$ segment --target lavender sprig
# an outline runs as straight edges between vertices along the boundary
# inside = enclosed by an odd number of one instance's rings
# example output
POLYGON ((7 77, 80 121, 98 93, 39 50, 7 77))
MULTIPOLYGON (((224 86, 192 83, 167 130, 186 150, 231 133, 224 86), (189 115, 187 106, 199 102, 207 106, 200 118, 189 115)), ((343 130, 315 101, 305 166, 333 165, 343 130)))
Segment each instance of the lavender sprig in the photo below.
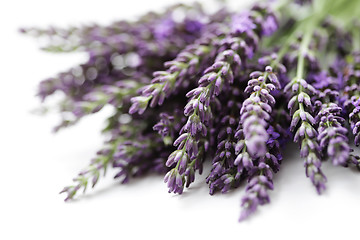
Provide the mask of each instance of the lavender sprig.
POLYGON ((242 211, 240 216, 239 221, 242 221, 248 217, 255 212, 258 206, 266 204, 271 201, 267 192, 274 189, 273 182, 273 173, 275 173, 279 170, 282 157, 280 153, 280 145, 277 139, 280 135, 276 132, 275 132, 273 127, 269 126, 268 130, 267 130, 270 136, 267 144, 268 148, 266 154, 258 160, 258 164, 252 168, 249 172, 249 178, 248 183, 246 187, 246 192, 245 196, 241 200, 242 211))
POLYGON ((265 72, 254 72, 250 74, 251 80, 249 80, 248 85, 244 92, 250 93, 249 98, 245 100, 240 111, 241 119, 240 121, 243 127, 246 148, 252 158, 263 157, 266 152, 266 143, 269 137, 266 130, 270 117, 272 111, 272 107, 275 103, 275 98, 271 95, 271 91, 280 88, 280 84, 275 74, 270 66, 266 66, 265 72))
POLYGON ((280 136, 269 123, 271 118, 272 108, 275 103, 275 99, 270 93, 281 87, 278 79, 271 66, 267 66, 264 72, 255 71, 250 74, 251 80, 248 81, 248 85, 244 92, 252 93, 244 102, 240 112, 241 117, 239 126, 243 129, 241 134, 243 138, 238 142, 236 152, 242 151, 235 160, 235 164, 238 165, 239 171, 244 171, 243 168, 248 172, 249 178, 249 182, 246 188, 246 194, 242 200, 243 210, 240 217, 240 221, 246 218, 257 209, 257 205, 262 205, 270 201, 268 195, 267 190, 273 190, 273 184, 272 182, 273 172, 277 172, 279 168, 279 163, 281 157, 273 155, 272 150, 281 148, 276 139, 280 136))
POLYGON ((212 195, 218 190, 224 193, 231 189, 237 187, 244 176, 237 172, 237 167, 233 164, 236 157, 235 150, 236 143, 235 134, 235 127, 239 120, 239 115, 235 113, 241 108, 242 96, 240 89, 235 88, 229 93, 232 99, 228 101, 227 106, 222 108, 220 114, 224 115, 216 125, 220 126, 217 135, 216 148, 216 152, 212 162, 212 167, 206 181, 209 185, 209 193, 212 195))
POLYGON ((97 156, 92 160, 89 166, 88 166, 82 171, 72 180, 77 184, 65 187, 60 193, 67 193, 66 201, 73 199, 74 197, 82 187, 84 194, 90 182, 93 189, 99 180, 102 170, 104 175, 106 174, 106 171, 109 165, 112 160, 112 157, 116 149, 117 141, 107 143, 108 147, 105 148, 97 152, 97 156))
MULTIPOLYGON (((289 138, 289 133, 286 126, 289 126, 290 118, 285 110, 279 110, 282 106, 282 102, 281 102, 275 106, 272 112, 272 121, 267 130, 269 137, 268 141, 266 142, 267 152, 264 157, 254 161, 255 162, 254 167, 249 170, 249 179, 246 188, 246 192, 241 202, 242 210, 239 220, 242 221, 244 220, 257 210, 258 206, 266 204, 270 202, 269 194, 268 192, 274 188, 273 183, 273 174, 279 172, 282 158, 281 148, 289 138), (280 141, 283 141, 282 145, 280 141)), ((281 95, 277 96, 277 100, 283 100, 281 95)))
POLYGON ((349 145, 349 141, 346 135, 348 131, 344 126, 345 119, 341 115, 342 109, 338 106, 337 101, 339 94, 335 89, 338 84, 336 84, 336 79, 326 75, 326 73, 320 73, 315 77, 316 81, 313 85, 319 90, 318 99, 315 104, 319 110, 315 120, 318 124, 318 138, 320 151, 324 154, 324 158, 329 157, 332 161, 334 165, 346 165, 348 161, 351 149, 349 145))
POLYGON ((321 169, 321 161, 319 155, 319 146, 317 140, 318 134, 314 127, 316 123, 315 119, 310 112, 312 111, 313 107, 311 100, 310 95, 315 95, 317 92, 315 88, 302 78, 303 74, 305 57, 311 38, 313 32, 309 31, 304 37, 298 53, 299 55, 297 71, 297 76, 286 85, 283 92, 291 92, 288 108, 292 117, 290 128, 291 131, 296 131, 294 138, 294 142, 299 142, 301 150, 300 151, 300 156, 305 159, 304 164, 306 172, 306 176, 310 178, 316 189, 319 194, 325 189, 326 178, 321 169))
POLYGON ((288 108, 290 109, 292 117, 291 127, 290 128, 292 132, 297 128, 294 138, 294 142, 299 142, 301 147, 300 156, 306 159, 304 163, 306 170, 306 174, 311 180, 315 186, 319 194, 325 189, 326 178, 321 169, 321 161, 318 154, 319 150, 319 146, 317 142, 317 133, 313 126, 314 126, 316 122, 314 118, 305 108, 312 109, 312 104, 308 94, 315 94, 315 89, 303 79, 294 78, 287 86, 284 90, 286 92, 291 89, 293 92, 292 97, 289 103, 288 108), (300 127, 296 127, 300 121, 300 127))

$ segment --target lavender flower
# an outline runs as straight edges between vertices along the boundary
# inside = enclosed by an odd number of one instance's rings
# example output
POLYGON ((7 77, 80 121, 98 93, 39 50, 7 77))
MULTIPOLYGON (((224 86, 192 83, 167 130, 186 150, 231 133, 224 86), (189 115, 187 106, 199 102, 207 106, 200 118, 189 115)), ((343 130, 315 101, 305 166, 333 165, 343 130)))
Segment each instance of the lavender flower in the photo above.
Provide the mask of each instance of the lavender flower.
POLYGON ((221 127, 217 131, 216 152, 212 162, 212 168, 206 180, 209 185, 211 195, 220 189, 223 194, 232 188, 236 188, 244 177, 241 173, 238 173, 237 168, 234 164, 234 161, 236 157, 235 152, 236 141, 235 136, 235 132, 234 130, 236 125, 239 121, 239 115, 236 114, 239 110, 241 106, 241 102, 243 98, 240 89, 235 88, 229 93, 231 97, 226 106, 223 107, 221 113, 223 115, 219 123, 215 124, 221 127))
POLYGON ((269 190, 273 190, 273 174, 279 171, 281 162, 282 161, 281 146, 279 140, 288 138, 288 132, 280 128, 281 131, 280 134, 276 131, 274 127, 279 128, 279 123, 283 123, 286 122, 286 113, 279 113, 275 110, 272 114, 272 118, 274 119, 271 124, 268 128, 267 131, 269 138, 266 144, 267 146, 267 152, 264 156, 260 158, 255 161, 255 166, 249 170, 249 178, 248 183, 246 187, 246 193, 241 202, 242 207, 242 211, 240 216, 239 221, 242 221, 254 213, 259 205, 263 205, 269 203, 270 199, 268 193, 269 190), (280 115, 285 118, 278 118, 279 114, 280 115))
POLYGON ((267 190, 273 190, 272 173, 268 165, 263 162, 259 164, 259 167, 253 169, 253 171, 256 171, 250 179, 251 179, 246 187, 246 195, 242 199, 241 205, 243 208, 239 221, 246 219, 249 215, 256 211, 258 205, 262 205, 270 202, 267 190))
POLYGON ((270 66, 267 66, 265 72, 261 72, 257 71, 250 74, 251 80, 249 80, 248 85, 244 92, 252 93, 244 102, 240 112, 241 118, 239 126, 242 128, 239 141, 236 148, 237 153, 241 152, 235 160, 239 172, 246 170, 249 176, 249 182, 246 188, 246 194, 242 201, 243 210, 240 217, 240 221, 246 218, 257 209, 257 205, 262 205, 269 202, 269 198, 267 190, 273 190, 272 175, 279 170, 279 163, 282 158, 278 153, 280 146, 276 139, 280 136, 269 123, 271 119, 272 107, 275 103, 275 99, 270 93, 281 86, 276 75, 270 66))
POLYGON ((270 92, 280 87, 280 84, 275 74, 270 66, 267 66, 265 72, 254 72, 250 74, 251 80, 249 80, 247 88, 245 90, 246 93, 251 93, 248 99, 245 100, 240 111, 241 119, 240 121, 242 125, 245 139, 245 144, 250 156, 255 158, 264 156, 266 152, 266 143, 269 137, 266 130, 270 117, 272 111, 272 107, 275 103, 275 99, 270 92))
POLYGON ((341 112, 341 108, 340 108, 335 104, 327 104, 326 103, 327 107, 324 106, 317 116, 320 119, 318 133, 319 131, 318 139, 320 143, 320 148, 323 152, 326 151, 326 154, 331 158, 334 165, 345 165, 349 157, 350 152, 350 148, 348 144, 348 138, 346 137, 347 129, 342 126, 344 122, 343 118, 339 116, 341 112))
POLYGON ((285 87, 284 91, 287 92, 291 91, 292 92, 288 107, 292 116, 292 120, 290 128, 292 132, 297 128, 294 138, 294 142, 299 142, 301 147, 300 156, 305 158, 304 164, 306 171, 306 176, 309 177, 315 186, 319 195, 325 188, 326 177, 320 169, 321 165, 321 161, 318 154, 319 150, 319 146, 317 142, 317 133, 313 126, 315 125, 316 121, 315 119, 308 111, 312 109, 312 103, 309 94, 315 94, 316 92, 315 88, 304 80, 296 77, 285 87))
POLYGON ((174 113, 173 115, 169 115, 168 113, 161 113, 160 116, 160 121, 156 124, 153 126, 153 130, 157 131, 162 137, 165 144, 165 145, 169 145, 173 143, 175 136, 181 129, 186 120, 181 111, 177 108, 175 108, 174 113))
POLYGON ((77 192, 83 187, 84 194, 86 190, 89 183, 90 183, 92 188, 94 188, 98 181, 100 177, 101 171, 103 171, 104 176, 111 160, 112 162, 112 156, 114 153, 117 142, 109 142, 107 147, 97 152, 97 157, 92 160, 89 166, 79 173, 80 174, 72 180, 77 184, 65 187, 60 193, 67 193, 66 201, 73 199, 77 192))
POLYGON ((331 159, 334 165, 346 165, 348 161, 351 148, 350 148, 348 139, 346 135, 348 131, 344 126, 345 119, 341 117, 341 113, 342 109, 337 105, 337 98, 339 94, 336 90, 336 80, 324 73, 321 73, 315 77, 316 82, 313 84, 319 90, 319 100, 315 104, 319 108, 316 120, 318 123, 318 135, 319 147, 322 152, 331 159))

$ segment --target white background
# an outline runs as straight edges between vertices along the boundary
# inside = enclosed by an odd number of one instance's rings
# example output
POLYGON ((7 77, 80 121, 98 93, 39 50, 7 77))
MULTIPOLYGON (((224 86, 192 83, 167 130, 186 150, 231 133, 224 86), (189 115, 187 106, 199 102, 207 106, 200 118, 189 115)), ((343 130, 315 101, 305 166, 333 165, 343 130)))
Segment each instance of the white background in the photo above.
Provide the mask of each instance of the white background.
POLYGON ((71 179, 83 168, 101 145, 102 139, 99 132, 103 125, 102 121, 107 114, 106 110, 84 120, 77 126, 63 131, 55 135, 50 132, 59 119, 55 113, 45 116, 32 115, 30 111, 39 106, 39 101, 34 95, 38 82, 85 60, 84 54, 52 54, 40 52, 37 42, 16 32, 20 26, 47 26, 51 24, 62 26, 93 22, 108 23, 114 20, 134 17, 149 10, 161 10, 162 7, 175 1, 144 0, 118 1, 101 0, 95 1, 77 1, 73 0, 59 1, 17 1, 11 0, 0 3, 0 180, 0 239, 204 239, 314 239, 358 237, 360 218, 360 173, 355 170, 334 167, 329 163, 324 164, 324 171, 328 178, 327 191, 321 196, 317 195, 309 180, 305 176, 302 160, 298 156, 297 146, 292 146, 286 151, 281 171, 276 175, 274 181, 275 189, 270 195, 272 203, 259 208, 258 212, 244 222, 238 223, 240 208, 240 199, 244 192, 244 185, 229 194, 210 196, 203 176, 197 177, 197 181, 181 196, 169 194, 161 176, 152 175, 131 181, 128 185, 122 185, 112 180, 113 172, 109 173, 94 190, 70 203, 63 203, 64 195, 57 195, 63 186, 71 183, 71 179))

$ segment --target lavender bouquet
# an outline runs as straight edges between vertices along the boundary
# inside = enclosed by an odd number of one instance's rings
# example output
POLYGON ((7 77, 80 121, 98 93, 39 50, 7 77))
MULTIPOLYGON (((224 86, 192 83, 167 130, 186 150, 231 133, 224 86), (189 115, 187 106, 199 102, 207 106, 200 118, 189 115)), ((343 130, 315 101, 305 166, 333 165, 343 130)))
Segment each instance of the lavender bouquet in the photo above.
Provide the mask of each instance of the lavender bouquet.
POLYGON ((116 178, 125 184, 132 178, 151 172, 162 174, 170 192, 180 194, 194 182, 197 174, 202 174, 204 162, 209 161, 211 166, 206 179, 211 196, 217 192, 225 193, 236 188, 243 182, 247 183, 244 196, 241 201, 242 210, 240 220, 245 219, 261 205, 269 203, 269 191, 273 189, 273 175, 280 170, 283 149, 290 140, 299 143, 300 155, 304 160, 305 173, 320 195, 325 189, 326 178, 321 168, 322 162, 328 159, 336 166, 360 166, 360 158, 352 153, 351 142, 360 145, 360 24, 356 16, 360 15, 360 2, 355 0, 302 0, 288 1, 260 1, 248 9, 230 10, 225 6, 213 13, 208 13, 200 4, 171 6, 161 13, 149 12, 135 21, 119 21, 107 26, 91 25, 64 29, 52 27, 46 29, 30 28, 20 30, 24 33, 48 40, 42 50, 53 52, 83 51, 89 55, 87 62, 40 82, 37 95, 44 101, 51 95, 58 92, 65 93, 57 106, 62 120, 53 131, 74 125, 87 115, 94 114, 106 106, 112 106, 114 112, 107 120, 103 133, 108 138, 87 167, 74 178, 74 184, 64 188, 61 192, 67 195, 65 201, 72 200, 81 189, 85 192, 89 183, 93 188, 109 167, 117 169, 116 178))

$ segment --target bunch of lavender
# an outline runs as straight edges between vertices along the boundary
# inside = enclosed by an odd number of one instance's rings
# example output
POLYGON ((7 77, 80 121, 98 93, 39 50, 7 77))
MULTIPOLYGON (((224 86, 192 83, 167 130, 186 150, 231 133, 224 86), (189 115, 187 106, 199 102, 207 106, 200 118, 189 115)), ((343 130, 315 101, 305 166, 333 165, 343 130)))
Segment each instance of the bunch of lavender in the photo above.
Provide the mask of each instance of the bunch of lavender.
POLYGON ((148 13, 133 22, 120 21, 107 26, 93 25, 63 29, 52 27, 46 29, 26 28, 22 32, 49 40, 43 50, 56 52, 85 51, 90 58, 87 62, 41 82, 39 86, 38 95, 43 101, 57 92, 63 92, 64 96, 58 107, 63 119, 55 130, 75 124, 86 115, 94 114, 108 104, 114 109, 103 132, 109 137, 90 164, 74 178, 74 184, 64 188, 63 192, 67 194, 66 200, 72 200, 80 189, 86 190, 89 183, 94 187, 109 166, 118 170, 115 177, 126 183, 133 177, 142 176, 148 172, 163 173, 170 192, 180 194, 195 181, 196 174, 202 174, 207 160, 211 160, 206 179, 210 194, 230 192, 246 181, 245 194, 241 201, 242 210, 240 220, 247 218, 261 205, 268 203, 276 180, 273 175, 278 172, 283 158, 282 149, 292 139, 300 145, 300 155, 304 160, 306 176, 310 178, 318 193, 324 192, 326 179, 321 167, 323 161, 330 159, 335 166, 360 165, 360 158, 352 153, 351 145, 353 138, 347 133, 353 133, 355 146, 360 144, 360 87, 358 83, 360 76, 360 29, 352 27, 360 6, 359 2, 342 0, 296 1, 287 0, 279 2, 257 3, 249 9, 238 12, 223 8, 210 15, 200 4, 172 6, 162 13, 148 13))

